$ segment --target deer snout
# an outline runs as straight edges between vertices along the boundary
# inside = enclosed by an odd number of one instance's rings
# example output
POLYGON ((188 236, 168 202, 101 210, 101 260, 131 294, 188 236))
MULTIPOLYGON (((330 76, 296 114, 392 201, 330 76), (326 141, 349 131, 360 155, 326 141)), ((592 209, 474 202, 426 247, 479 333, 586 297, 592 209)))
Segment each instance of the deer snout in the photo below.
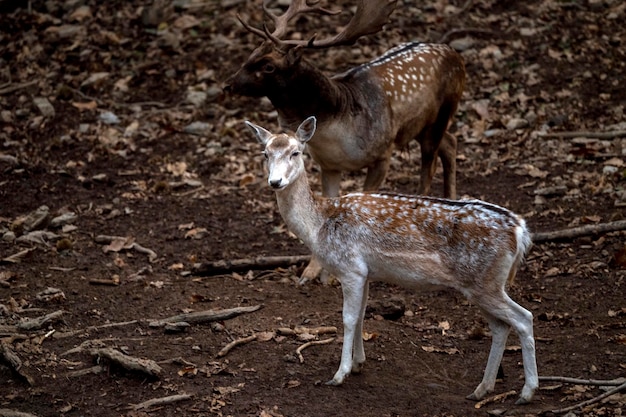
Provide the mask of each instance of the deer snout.
POLYGON ((282 179, 280 178, 276 179, 269 179, 268 182, 271 187, 275 189, 280 189, 282 186, 282 179))

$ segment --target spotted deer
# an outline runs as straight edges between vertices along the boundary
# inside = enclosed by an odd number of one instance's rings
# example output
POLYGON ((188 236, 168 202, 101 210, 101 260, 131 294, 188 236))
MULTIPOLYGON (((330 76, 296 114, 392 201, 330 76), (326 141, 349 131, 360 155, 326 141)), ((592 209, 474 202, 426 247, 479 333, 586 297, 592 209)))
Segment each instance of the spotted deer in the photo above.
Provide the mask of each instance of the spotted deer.
POLYGON ((525 382, 518 404, 530 402, 538 383, 532 313, 513 301, 507 294, 505 287, 511 281, 531 244, 531 237, 523 219, 505 208, 477 200, 456 200, 419 196, 410 196, 387 193, 355 193, 333 198, 317 197, 311 190, 306 174, 302 153, 307 143, 314 138, 316 119, 310 116, 299 126, 294 134, 274 134, 259 126, 246 122, 264 148, 269 173, 267 182, 275 190, 279 210, 288 227, 305 243, 326 269, 337 276, 342 286, 344 338, 339 368, 328 384, 338 385, 343 383, 348 374, 360 372, 365 360, 362 336, 364 315, 368 296, 368 280, 383 281, 414 288, 424 284, 450 287, 459 291, 482 310, 492 332, 492 345, 482 381, 468 398, 478 400, 494 390, 497 375, 510 329, 514 329, 521 341, 525 382))
MULTIPOLYGON (((308 145, 308 151, 321 168, 322 195, 333 198, 340 194, 341 171, 353 171, 368 168, 363 190, 377 190, 385 178, 394 146, 403 149, 414 138, 421 144, 421 180, 417 193, 428 195, 436 168, 437 156, 442 160, 444 175, 444 197, 456 197, 456 139, 445 131, 456 110, 465 85, 465 70, 462 57, 447 45, 410 42, 393 48, 378 58, 330 78, 302 57, 303 51, 352 44, 362 36, 380 31, 395 7, 397 0, 363 0, 359 2, 355 13, 345 28, 334 36, 318 40, 316 36, 306 40, 284 39, 289 21, 304 13, 332 14, 336 13, 311 4, 305 0, 293 0, 282 16, 271 12, 265 0, 262 8, 274 25, 274 31, 256 29, 240 18, 246 29, 264 39, 263 43, 255 49, 245 63, 225 84, 225 91, 236 94, 255 97, 267 96, 278 112, 280 126, 293 131, 303 119, 313 114, 318 119, 318 129, 308 145)), ((302 283, 319 274, 319 265, 314 258, 302 275, 302 283)))

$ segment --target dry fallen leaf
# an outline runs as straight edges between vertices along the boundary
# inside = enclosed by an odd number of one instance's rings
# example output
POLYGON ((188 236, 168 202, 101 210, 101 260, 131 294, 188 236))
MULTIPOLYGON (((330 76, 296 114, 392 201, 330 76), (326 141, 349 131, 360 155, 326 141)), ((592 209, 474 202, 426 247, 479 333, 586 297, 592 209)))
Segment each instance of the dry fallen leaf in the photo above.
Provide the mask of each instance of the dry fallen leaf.
POLYGON ((422 349, 427 352, 432 353, 443 353, 452 355, 453 354, 457 354, 461 352, 458 349, 454 348, 443 348, 431 346, 421 346, 422 349))

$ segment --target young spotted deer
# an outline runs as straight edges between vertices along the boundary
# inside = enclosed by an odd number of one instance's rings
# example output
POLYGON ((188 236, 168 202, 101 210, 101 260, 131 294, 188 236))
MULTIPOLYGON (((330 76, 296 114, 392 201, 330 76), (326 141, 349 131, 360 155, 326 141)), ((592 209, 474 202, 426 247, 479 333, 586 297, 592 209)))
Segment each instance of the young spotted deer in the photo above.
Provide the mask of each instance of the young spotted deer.
POLYGON ((507 282, 514 278, 517 268, 532 243, 523 219, 504 208, 477 200, 454 200, 383 193, 355 193, 336 198, 315 197, 309 186, 302 154, 306 144, 314 137, 316 119, 310 116, 297 129, 295 135, 275 134, 250 122, 246 122, 263 146, 269 172, 268 184, 275 189, 279 210, 288 227, 305 243, 325 268, 340 279, 343 293, 344 339, 339 369, 327 384, 341 385, 349 373, 359 372, 365 360, 362 336, 363 319, 368 297, 368 280, 379 280, 415 288, 421 284, 446 286, 458 290, 481 309, 490 327, 493 339, 483 379, 468 398, 479 400, 493 391, 509 332, 512 327, 521 340, 525 382, 518 404, 529 403, 538 384, 532 314, 509 298, 505 289, 507 282))
MULTIPOLYGON (((267 96, 278 112, 281 127, 293 131, 307 116, 314 115, 318 121, 318 129, 308 145, 308 151, 321 168, 322 195, 333 198, 340 194, 341 172, 368 168, 363 188, 367 191, 377 190, 385 178, 394 146, 403 149, 414 138, 421 144, 421 179, 417 194, 428 194, 436 168, 437 156, 441 157, 444 174, 444 197, 456 197, 456 139, 445 131, 456 110, 465 85, 465 70, 462 57, 447 45, 411 42, 397 46, 378 58, 331 78, 302 58, 303 50, 352 44, 362 36, 380 31, 395 7, 397 0, 363 0, 359 2, 355 13, 346 27, 334 37, 318 39, 314 36, 308 40, 284 40, 288 21, 304 13, 335 14, 328 10, 310 4, 305 0, 293 0, 283 15, 276 15, 268 9, 266 0, 262 7, 274 25, 274 31, 255 29, 240 19, 246 29, 266 39, 252 53, 245 64, 226 82, 225 90, 235 94, 256 97, 267 96)), ((320 269, 314 259, 303 275, 303 282, 317 275, 320 269)))

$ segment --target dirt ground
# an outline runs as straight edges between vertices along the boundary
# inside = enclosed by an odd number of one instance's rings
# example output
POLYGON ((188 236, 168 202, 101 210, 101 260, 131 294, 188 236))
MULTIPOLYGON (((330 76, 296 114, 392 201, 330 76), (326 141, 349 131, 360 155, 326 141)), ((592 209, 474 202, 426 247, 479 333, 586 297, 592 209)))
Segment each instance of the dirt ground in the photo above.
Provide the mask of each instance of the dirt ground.
MULTIPOLYGON (((0 215, 0 416, 16 411, 38 416, 420 416, 549 415, 601 395, 606 386, 543 380, 531 405, 514 406, 516 394, 480 407, 465 398, 481 380, 490 344, 489 331, 476 308, 451 291, 415 292, 373 282, 364 330, 367 361, 363 374, 351 376, 341 388, 324 385, 338 367, 342 338, 340 285, 295 284, 304 264, 225 271, 208 275, 199 271, 197 264, 258 257, 308 255, 307 249, 286 230, 265 180, 260 147, 245 128, 244 119, 275 129, 277 117, 268 101, 222 95, 221 83, 240 66, 259 41, 238 24, 236 13, 258 25, 262 17, 259 0, 133 2, 33 1, 30 11, 1 2, 0 27, 0 215), (166 328, 156 322, 178 314, 235 309, 232 316, 166 328), (140 360, 141 370, 126 369, 105 354, 107 348, 140 360), (145 401, 176 395, 189 395, 171 403, 138 406, 145 401), (219 354, 232 341, 254 335, 255 339, 219 354), (331 342, 307 347, 298 358, 297 349, 310 340, 331 342), (300 334, 283 330, 302 327, 309 329, 300 334)), ((427 1, 400 3, 384 32, 361 40, 355 47, 307 53, 307 57, 330 74, 360 64, 405 40, 439 41, 444 36, 461 50, 467 66, 468 85, 451 130, 458 138, 458 194, 501 204, 525 216, 533 233, 625 221, 626 99, 626 8, 621 1, 427 1), (552 132, 588 131, 568 137, 551 137, 552 132)), ((510 296, 534 313, 539 375, 610 381, 626 376, 626 233, 618 231, 536 242, 510 290, 510 296)), ((412 146, 396 151, 384 189, 412 194, 418 186, 419 145, 412 146)), ((519 340, 511 334, 495 394, 520 391, 523 381, 519 340)), ((578 416, 623 416, 626 399, 624 391, 572 412, 578 416)), ((346 15, 299 20, 297 26, 303 37, 345 21, 346 15)), ((357 190, 364 176, 355 172, 344 177, 343 190, 357 190)), ((316 164, 309 162, 310 179, 319 190, 316 164)), ((441 172, 437 173, 435 194, 441 194, 441 172)))

